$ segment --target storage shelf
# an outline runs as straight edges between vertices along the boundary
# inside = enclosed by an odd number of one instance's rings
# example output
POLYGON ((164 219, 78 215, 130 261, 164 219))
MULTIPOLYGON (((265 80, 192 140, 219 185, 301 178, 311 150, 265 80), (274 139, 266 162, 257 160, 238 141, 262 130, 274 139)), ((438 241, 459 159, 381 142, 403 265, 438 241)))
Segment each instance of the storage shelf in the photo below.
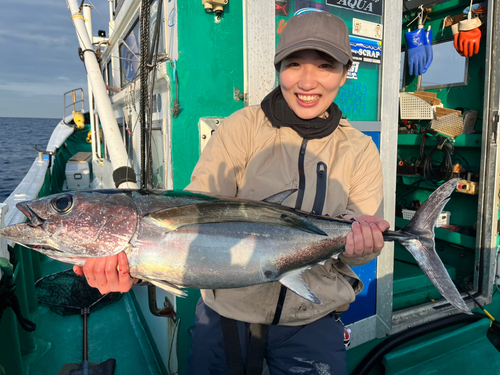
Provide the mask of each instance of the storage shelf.
MULTIPOLYGON (((454 147, 473 147, 480 148, 482 144, 482 134, 462 134, 457 137, 454 143, 454 147)), ((422 134, 398 134, 398 145, 419 146, 421 142, 422 134)), ((427 139, 427 146, 433 146, 437 145, 437 140, 433 137, 427 139)))
MULTIPOLYGON (((435 228, 435 237, 440 240, 442 240, 471 249, 475 249, 476 239, 475 237, 469 236, 455 232, 454 232, 439 228, 435 228)), ((395 220, 395 224, 396 228, 401 228, 405 226, 408 222, 410 221, 396 216, 395 220)))

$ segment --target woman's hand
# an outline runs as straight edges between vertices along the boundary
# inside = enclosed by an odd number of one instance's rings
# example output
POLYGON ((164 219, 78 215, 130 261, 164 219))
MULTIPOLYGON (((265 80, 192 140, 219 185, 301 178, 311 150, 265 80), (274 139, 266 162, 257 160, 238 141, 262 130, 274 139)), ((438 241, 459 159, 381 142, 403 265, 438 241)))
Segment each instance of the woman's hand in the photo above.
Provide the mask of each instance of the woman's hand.
POLYGON ((112 292, 127 292, 140 280, 130 276, 129 266, 126 254, 124 252, 120 252, 119 254, 107 257, 93 258, 88 258, 83 267, 74 265, 73 270, 77 275, 81 276, 85 275, 89 285, 99 290, 101 294, 106 294, 112 292))
MULTIPOLYGON (((388 222, 375 216, 362 215, 357 217, 351 217, 357 221, 353 222, 351 232, 347 235, 345 249, 343 256, 352 258, 359 257, 364 257, 379 253, 384 245, 384 241, 382 233, 391 227, 388 222)), ((347 215, 343 218, 349 218, 347 215)))

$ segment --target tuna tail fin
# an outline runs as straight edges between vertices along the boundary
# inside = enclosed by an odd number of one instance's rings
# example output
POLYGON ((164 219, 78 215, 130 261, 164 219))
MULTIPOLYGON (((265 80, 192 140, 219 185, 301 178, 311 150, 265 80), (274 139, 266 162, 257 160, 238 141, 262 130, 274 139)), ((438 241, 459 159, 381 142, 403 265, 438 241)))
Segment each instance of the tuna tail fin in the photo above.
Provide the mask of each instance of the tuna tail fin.
MULTIPOLYGON (((392 233, 391 238, 400 242, 413 256, 422 270, 447 301, 460 311, 467 314, 472 314, 470 310, 464 302, 437 253, 435 249, 435 240, 434 227, 444 207, 448 201, 451 194, 455 189, 459 179, 452 179, 442 185, 434 192, 429 197, 417 211, 408 224, 398 232, 392 233)), ((385 235, 385 239, 389 239, 385 235)))

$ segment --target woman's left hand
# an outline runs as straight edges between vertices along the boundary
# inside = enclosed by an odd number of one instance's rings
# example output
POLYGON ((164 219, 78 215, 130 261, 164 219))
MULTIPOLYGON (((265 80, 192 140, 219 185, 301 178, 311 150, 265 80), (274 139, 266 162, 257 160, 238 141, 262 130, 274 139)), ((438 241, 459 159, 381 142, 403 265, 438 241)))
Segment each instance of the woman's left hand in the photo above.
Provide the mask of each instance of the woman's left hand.
POLYGON ((342 255, 346 257, 364 257, 379 253, 384 245, 384 241, 382 233, 391 227, 388 222, 375 216, 361 215, 363 216, 353 217, 356 221, 353 222, 351 231, 347 236, 346 240, 345 251, 342 255))

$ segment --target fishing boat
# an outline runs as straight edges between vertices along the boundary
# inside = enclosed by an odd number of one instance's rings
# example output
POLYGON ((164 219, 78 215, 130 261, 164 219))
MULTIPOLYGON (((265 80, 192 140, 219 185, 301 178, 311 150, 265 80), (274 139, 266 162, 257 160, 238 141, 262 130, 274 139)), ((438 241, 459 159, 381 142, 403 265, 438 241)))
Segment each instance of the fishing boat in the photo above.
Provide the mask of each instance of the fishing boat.
MULTIPOLYGON (((350 334, 347 356, 349 373, 358 374, 500 373, 500 331, 494 317, 500 317, 499 215, 500 183, 499 143, 500 61, 500 3, 495 0, 474 3, 466 0, 133 0, 98 1, 93 5, 68 0, 69 14, 76 28, 75 40, 88 75, 89 87, 64 93, 64 117, 20 184, 0 207, 0 227, 25 221, 25 216, 14 207, 19 202, 66 191, 106 188, 184 189, 207 141, 228 115, 246 106, 257 105, 277 85, 273 61, 276 44, 291 15, 303 8, 312 8, 336 14, 348 24, 354 63, 335 101, 351 124, 372 137, 380 152, 384 175, 384 215, 394 228, 404 227, 423 201, 443 182, 457 176, 461 180, 435 227, 437 251, 466 303, 476 314, 466 317, 442 298, 403 247, 387 243, 381 255, 369 264, 354 268, 366 287, 342 318, 350 334), (92 30, 94 6, 109 7, 109 30, 92 30), (414 64, 416 52, 410 38, 424 34, 427 38, 431 41, 420 48, 425 69, 414 64)), ((0 239, 0 367, 4 374, 69 374, 71 364, 95 363, 99 367, 112 357, 115 374, 185 374, 198 291, 189 289, 187 298, 179 298, 151 285, 135 285, 133 290, 94 312, 58 315, 38 299, 37 283, 70 267, 0 239), (82 339, 87 352, 82 358, 82 339)))

